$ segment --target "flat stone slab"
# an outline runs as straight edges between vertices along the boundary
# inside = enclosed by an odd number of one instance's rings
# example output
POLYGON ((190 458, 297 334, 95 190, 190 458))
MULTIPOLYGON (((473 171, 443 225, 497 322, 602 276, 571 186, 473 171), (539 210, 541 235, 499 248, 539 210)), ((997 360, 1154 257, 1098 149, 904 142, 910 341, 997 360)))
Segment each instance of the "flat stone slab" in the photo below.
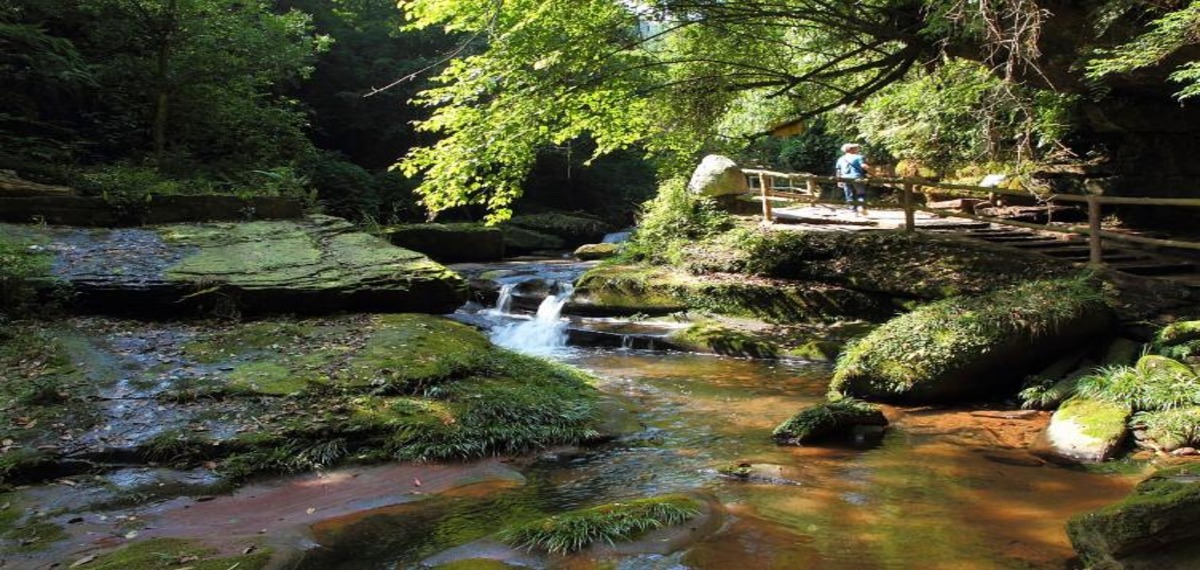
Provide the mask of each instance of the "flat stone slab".
POLYGON ((450 313, 466 301, 466 284, 458 275, 420 253, 393 246, 381 238, 361 232, 343 219, 312 215, 304 220, 162 225, 157 227, 112 229, 0 225, 0 238, 26 243, 52 257, 50 280, 67 286, 77 307, 88 312, 153 315, 201 310, 238 314, 300 313, 311 314, 350 311, 450 313))

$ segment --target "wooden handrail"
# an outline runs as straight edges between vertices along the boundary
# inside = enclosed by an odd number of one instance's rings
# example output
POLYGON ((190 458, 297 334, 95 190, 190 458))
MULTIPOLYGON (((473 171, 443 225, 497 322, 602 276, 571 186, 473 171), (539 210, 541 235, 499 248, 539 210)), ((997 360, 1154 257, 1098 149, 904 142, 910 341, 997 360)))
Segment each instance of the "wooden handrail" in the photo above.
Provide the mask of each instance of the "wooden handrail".
MULTIPOLYGON (((1131 235, 1101 230, 1101 213, 1103 205, 1122 205, 1200 207, 1200 199, 1185 198, 1112 197, 1095 194, 1082 195, 1060 194, 1040 195, 1032 192, 992 187, 934 182, 916 178, 872 177, 856 179, 774 171, 762 169, 742 169, 744 175, 758 177, 762 196, 764 217, 767 221, 773 220, 773 212, 769 202, 773 194, 774 178, 783 178, 790 181, 803 180, 812 203, 829 202, 820 199, 817 183, 858 182, 870 185, 887 185, 900 188, 901 194, 901 206, 905 211, 905 231, 915 231, 915 211, 922 211, 941 217, 959 217, 985 222, 1037 230, 1088 236, 1091 264, 1102 264, 1102 239, 1181 249, 1200 250, 1200 243, 1131 235), (1087 204, 1089 222, 1087 226, 1068 226, 1030 223, 962 212, 937 209, 915 204, 912 194, 920 188, 930 188, 980 194, 1034 197, 1044 202, 1062 201, 1087 204)), ((793 196, 801 196, 793 192, 787 192, 793 196)))

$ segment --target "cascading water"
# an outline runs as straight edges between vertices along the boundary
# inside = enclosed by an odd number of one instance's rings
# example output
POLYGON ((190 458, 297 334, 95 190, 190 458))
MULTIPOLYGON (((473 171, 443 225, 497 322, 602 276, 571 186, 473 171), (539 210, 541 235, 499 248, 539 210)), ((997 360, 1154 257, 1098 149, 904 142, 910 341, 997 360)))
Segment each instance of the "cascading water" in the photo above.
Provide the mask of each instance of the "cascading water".
POLYGON ((495 308, 486 310, 494 314, 506 315, 511 313, 513 298, 513 292, 517 284, 515 283, 506 283, 501 285, 498 295, 498 299, 495 308))
MULTIPOLYGON (((566 325, 561 318, 561 310, 573 292, 571 284, 559 282, 555 287, 552 294, 547 296, 539 306, 535 317, 531 320, 505 325, 494 329, 490 339, 497 345, 522 353, 544 355, 566 346, 567 338, 566 325)), ((500 312, 499 302, 496 310, 500 312)), ((500 302, 504 302, 503 296, 500 302)))

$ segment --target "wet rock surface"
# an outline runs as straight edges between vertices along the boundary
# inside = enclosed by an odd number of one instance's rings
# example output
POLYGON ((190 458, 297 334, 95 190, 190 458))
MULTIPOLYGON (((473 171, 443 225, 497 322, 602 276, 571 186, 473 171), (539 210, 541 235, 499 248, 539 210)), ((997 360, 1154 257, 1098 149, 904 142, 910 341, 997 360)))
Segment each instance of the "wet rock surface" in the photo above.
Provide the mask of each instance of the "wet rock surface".
POLYGON ((1126 499, 1113 505, 1072 518, 1068 524, 1068 534, 1074 547, 1088 567, 1109 570, 1144 570, 1174 568, 1193 568, 1200 557, 1200 479, 1197 467, 1179 467, 1161 471, 1140 483, 1126 499))
POLYGON ((28 241, 54 256, 51 278, 67 284, 75 307, 91 312, 148 314, 181 313, 204 310, 228 314, 297 313, 326 313, 341 310, 450 313, 465 300, 466 286, 460 277, 420 254, 390 245, 381 239, 356 231, 352 225, 337 218, 315 216, 299 221, 194 224, 108 230, 4 225, 0 228, 7 238, 28 241))

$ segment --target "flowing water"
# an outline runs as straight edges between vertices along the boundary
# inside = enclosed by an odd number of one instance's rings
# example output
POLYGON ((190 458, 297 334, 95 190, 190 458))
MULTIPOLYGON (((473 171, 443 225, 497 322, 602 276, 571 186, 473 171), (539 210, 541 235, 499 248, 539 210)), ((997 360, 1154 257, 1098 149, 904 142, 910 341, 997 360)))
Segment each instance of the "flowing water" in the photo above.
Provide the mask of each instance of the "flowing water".
POLYGON ((1113 502, 1129 492, 1134 477, 1042 465, 1022 451, 1046 420, 989 418, 966 410, 890 410, 894 421, 881 443, 871 446, 778 447, 770 439, 771 428, 805 406, 823 401, 831 370, 827 364, 746 360, 612 348, 592 349, 562 346, 560 309, 570 291, 562 289, 547 297, 534 318, 493 328, 493 339, 508 346, 544 355, 591 371, 601 379, 599 389, 629 411, 625 435, 601 446, 545 453, 519 467, 527 479, 525 485, 479 485, 445 496, 379 513, 342 527, 316 530, 323 548, 309 553, 304 568, 424 568, 454 560, 495 557, 503 548, 486 539, 503 524, 601 503, 672 492, 692 492, 721 505, 724 515, 719 528, 670 555, 644 554, 600 558, 590 554, 556 557, 509 553, 508 562, 519 567, 653 569, 1068 569, 1072 553, 1063 528, 1069 516, 1113 502), (755 474, 748 480, 724 477, 720 468, 747 464, 755 474))

